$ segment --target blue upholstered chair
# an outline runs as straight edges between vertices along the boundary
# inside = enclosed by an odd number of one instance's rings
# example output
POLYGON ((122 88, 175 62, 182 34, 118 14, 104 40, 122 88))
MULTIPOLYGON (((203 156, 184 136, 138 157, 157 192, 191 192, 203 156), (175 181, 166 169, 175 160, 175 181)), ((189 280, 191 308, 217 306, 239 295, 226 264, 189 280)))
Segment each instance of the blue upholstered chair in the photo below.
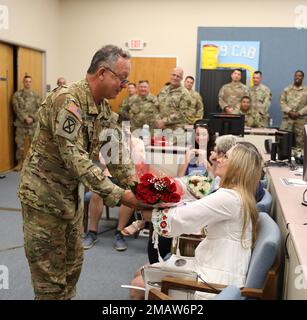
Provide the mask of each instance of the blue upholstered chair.
POLYGON ((240 290, 239 288, 233 285, 230 285, 225 288, 218 294, 216 295, 214 300, 239 300, 241 299, 241 295, 240 290))
MULTIPOLYGON (((260 212, 258 222, 258 231, 257 238, 254 249, 253 249, 246 279, 245 287, 241 288, 241 296, 245 299, 277 299, 278 295, 277 290, 277 282, 280 263, 279 258, 281 242, 281 236, 279 228, 275 221, 265 212, 260 212)), ((161 282, 161 292, 165 295, 167 295, 169 289, 180 289, 209 292, 218 294, 226 287, 222 285, 212 284, 209 286, 204 283, 175 278, 164 278, 161 282)))
POLYGON ((265 212, 271 215, 272 197, 270 193, 267 189, 263 189, 265 190, 265 193, 262 199, 256 204, 258 212, 265 212))

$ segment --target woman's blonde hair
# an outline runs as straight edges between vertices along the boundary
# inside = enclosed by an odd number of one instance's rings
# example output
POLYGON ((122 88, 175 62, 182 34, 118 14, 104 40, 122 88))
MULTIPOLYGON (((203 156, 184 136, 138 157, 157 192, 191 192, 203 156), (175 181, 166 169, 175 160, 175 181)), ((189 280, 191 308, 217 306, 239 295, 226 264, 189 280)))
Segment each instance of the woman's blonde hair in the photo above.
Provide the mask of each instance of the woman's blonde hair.
POLYGON ((221 180, 220 186, 224 188, 233 189, 239 193, 241 198, 243 210, 243 224, 241 240, 243 240, 246 229, 249 222, 251 219, 252 225, 252 241, 254 246, 256 238, 257 228, 258 212, 256 206, 255 193, 261 176, 262 164, 262 160, 261 156, 255 147, 251 147, 248 145, 239 143, 233 147, 230 154, 228 167, 227 171, 221 180))

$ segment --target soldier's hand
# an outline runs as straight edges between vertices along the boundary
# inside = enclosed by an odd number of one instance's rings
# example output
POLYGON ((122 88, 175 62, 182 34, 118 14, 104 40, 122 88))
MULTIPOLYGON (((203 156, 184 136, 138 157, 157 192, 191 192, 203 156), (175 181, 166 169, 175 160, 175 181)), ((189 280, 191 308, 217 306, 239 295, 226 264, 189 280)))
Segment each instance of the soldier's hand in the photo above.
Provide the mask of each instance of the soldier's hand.
POLYGON ((159 129, 164 129, 165 127, 164 121, 160 120, 157 120, 156 123, 156 127, 159 129))
POLYGON ((31 117, 27 117, 25 120, 26 124, 30 126, 33 124, 33 118, 31 117))
POLYGON ((125 190, 125 192, 123 196, 122 195, 121 203, 129 207, 134 208, 138 208, 140 207, 139 202, 136 198, 134 194, 131 190, 125 190))
POLYGON ((289 111, 291 112, 288 112, 288 116, 293 120, 296 120, 297 119, 299 115, 298 112, 293 111, 289 111))

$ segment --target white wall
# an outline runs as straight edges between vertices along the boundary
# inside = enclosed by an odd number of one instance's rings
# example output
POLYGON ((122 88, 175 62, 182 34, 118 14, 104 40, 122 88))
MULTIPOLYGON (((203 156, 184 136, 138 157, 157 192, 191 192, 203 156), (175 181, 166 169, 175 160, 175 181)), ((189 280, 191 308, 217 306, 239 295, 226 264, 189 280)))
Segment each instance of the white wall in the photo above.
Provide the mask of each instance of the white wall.
POLYGON ((256 1, 240 0, 148 0, 62 0, 61 5, 61 24, 62 28, 61 49, 64 53, 61 69, 70 79, 77 79, 83 76, 93 54, 101 45, 111 43, 122 46, 130 39, 137 38, 144 40, 148 44, 143 51, 132 52, 133 55, 167 55, 178 56, 179 65, 183 67, 186 74, 195 75, 196 63, 197 26, 254 27, 294 27, 295 16, 294 9, 299 4, 307 4, 307 0, 260 0, 256 1))
POLYGON ((10 23, 9 30, 0 30, 0 39, 41 49, 47 51, 47 82, 54 86, 55 79, 60 75, 65 76, 69 82, 83 78, 95 51, 103 45, 111 43, 122 47, 129 39, 138 38, 143 40, 148 44, 143 51, 132 52, 133 55, 144 56, 153 56, 158 55, 177 56, 179 63, 184 69, 186 74, 195 75, 197 27, 201 26, 238 27, 294 27, 295 19, 295 6, 300 5, 307 5, 307 0, 261 0, 255 1, 239 0, 104 0, 1 0, 1 4, 9 6, 10 23))
POLYGON ((7 30, 3 29, 0 30, 0 41, 4 41, 10 43, 33 48, 43 51, 46 51, 46 81, 54 87, 60 69, 59 64, 59 42, 60 20, 59 11, 60 9, 58 0, 0 0, 0 4, 8 6, 9 14, 9 27, 7 30))

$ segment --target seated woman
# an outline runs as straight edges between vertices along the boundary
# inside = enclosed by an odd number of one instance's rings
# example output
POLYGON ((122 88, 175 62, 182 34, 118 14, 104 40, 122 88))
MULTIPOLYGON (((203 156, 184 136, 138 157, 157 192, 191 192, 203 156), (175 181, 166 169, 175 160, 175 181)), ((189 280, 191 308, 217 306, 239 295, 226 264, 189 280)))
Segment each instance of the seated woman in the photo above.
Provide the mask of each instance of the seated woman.
MULTIPOLYGON (((194 261, 194 270, 207 282, 227 285, 232 284, 240 287, 244 286, 252 248, 256 238, 256 227, 258 215, 256 207, 255 196, 256 188, 261 176, 262 160, 259 153, 241 144, 237 144, 228 151, 224 156, 217 159, 216 174, 221 177, 220 188, 215 192, 197 201, 176 208, 148 211, 143 212, 144 218, 152 220, 155 232, 164 236, 171 237, 178 236, 184 233, 190 233, 197 232, 201 226, 206 229, 206 237, 196 249, 194 261)), ((144 286, 144 281, 138 271, 131 283, 134 286, 144 286)), ((132 299, 144 299, 144 292, 139 290, 131 289, 130 294, 132 299)), ((207 298, 206 294, 197 291, 194 298, 207 298)))
MULTIPOLYGON (((217 160, 219 157, 223 157, 226 153, 230 149, 237 144, 242 144, 258 153, 260 157, 261 156, 258 150, 252 143, 245 141, 238 141, 237 137, 232 135, 225 135, 217 138, 214 148, 209 158, 211 164, 210 169, 211 173, 215 178, 214 182, 212 185, 211 192, 213 192, 219 188, 220 177, 216 174, 215 169, 217 164, 217 160)), ((255 196, 256 202, 261 201, 265 193, 263 182, 259 181, 256 191, 255 196)))
POLYGON ((208 162, 210 154, 213 149, 214 143, 214 136, 209 128, 207 124, 195 122, 194 126, 195 134, 195 148, 191 148, 186 152, 185 159, 184 163, 179 166, 178 172, 178 176, 181 177, 186 175, 195 174, 205 174, 210 166, 210 162, 208 162))

